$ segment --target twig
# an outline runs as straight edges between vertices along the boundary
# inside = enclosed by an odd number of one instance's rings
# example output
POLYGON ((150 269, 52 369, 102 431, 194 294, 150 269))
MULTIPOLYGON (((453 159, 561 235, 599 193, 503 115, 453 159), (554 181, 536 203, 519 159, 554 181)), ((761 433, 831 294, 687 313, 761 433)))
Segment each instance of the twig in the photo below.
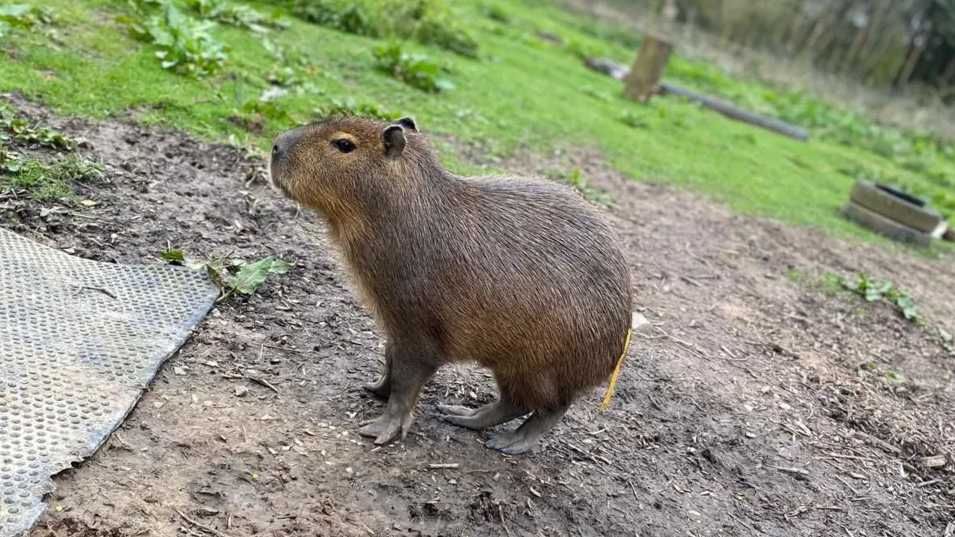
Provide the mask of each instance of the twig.
MULTIPOLYGON (((588 458, 597 465, 599 462, 595 455, 585 451, 568 442, 565 444, 571 449, 579 454, 588 458)), ((609 461, 602 457, 601 458, 605 463, 609 465, 610 463, 609 461)))
POLYGON ((266 348, 288 352, 292 353, 305 354, 305 351, 278 346, 267 345, 263 345, 264 348, 266 348))
POLYGON ((637 493, 633 484, 631 480, 629 479, 628 478, 627 482, 629 485, 636 500, 639 502, 639 499, 637 493))
POLYGON ((809 472, 800 468, 793 468, 786 466, 774 466, 778 471, 788 473, 786 474, 791 474, 797 479, 805 480, 809 478, 809 472))
POLYGON ((684 281, 697 287, 702 287, 702 284, 698 281, 690 277, 682 275, 680 275, 680 279, 684 281))
POLYGON ((502 506, 499 502, 498 504, 499 510, 499 514, 502 526, 505 530, 507 534, 509 537, 512 535, 507 525, 506 524, 502 506))
POLYGON ((655 328, 662 333, 664 337, 670 340, 682 345, 692 351, 698 353, 701 357, 705 359, 710 359, 707 353, 695 345, 685 341, 681 339, 671 335, 661 328, 657 327, 655 328))
POLYGON ((427 466, 428 469, 455 469, 459 468, 460 464, 458 463, 432 463, 427 466))
POLYGON ((692 253, 690 249, 690 244, 686 242, 685 246, 685 250, 689 256, 701 262, 706 265, 708 269, 715 272, 712 266, 709 261, 692 253))
POLYGON ((737 358, 736 355, 723 345, 721 343, 720 349, 729 356, 728 360, 736 362, 743 362, 748 361, 748 358, 737 358))
POLYGON ((242 377, 247 379, 260 384, 270 389, 277 394, 279 394, 277 388, 267 381, 263 379, 255 377, 242 377))
POLYGON ((200 523, 192 519, 187 516, 182 512, 177 509, 174 509, 184 520, 195 527, 204 531, 217 537, 229 537, 228 535, 215 529, 200 523))
POLYGON ((87 286, 79 286, 78 292, 84 290, 90 290, 99 292, 104 294, 110 297, 110 298, 117 299, 117 296, 108 290, 100 287, 87 286))

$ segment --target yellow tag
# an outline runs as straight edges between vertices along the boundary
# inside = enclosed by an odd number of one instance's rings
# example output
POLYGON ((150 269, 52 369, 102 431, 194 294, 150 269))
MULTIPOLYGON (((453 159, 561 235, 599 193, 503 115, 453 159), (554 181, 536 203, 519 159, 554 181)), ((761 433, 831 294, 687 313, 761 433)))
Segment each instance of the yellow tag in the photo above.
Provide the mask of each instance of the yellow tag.
POLYGON ((619 375, 622 364, 627 354, 632 334, 632 329, 628 329, 623 352, 618 360, 610 380, 610 383, 600 406, 600 410, 606 410, 609 406, 609 404, 614 392, 616 382, 619 375))

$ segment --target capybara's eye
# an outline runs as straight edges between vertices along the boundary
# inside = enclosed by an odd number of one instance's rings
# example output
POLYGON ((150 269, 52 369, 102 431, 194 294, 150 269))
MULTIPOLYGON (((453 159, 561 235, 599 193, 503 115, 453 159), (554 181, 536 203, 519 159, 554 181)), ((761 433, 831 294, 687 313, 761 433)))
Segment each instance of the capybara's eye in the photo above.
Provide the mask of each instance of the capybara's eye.
POLYGON ((356 148, 354 144, 350 141, 346 139, 339 139, 332 142, 335 147, 342 153, 348 153, 352 151, 356 148))

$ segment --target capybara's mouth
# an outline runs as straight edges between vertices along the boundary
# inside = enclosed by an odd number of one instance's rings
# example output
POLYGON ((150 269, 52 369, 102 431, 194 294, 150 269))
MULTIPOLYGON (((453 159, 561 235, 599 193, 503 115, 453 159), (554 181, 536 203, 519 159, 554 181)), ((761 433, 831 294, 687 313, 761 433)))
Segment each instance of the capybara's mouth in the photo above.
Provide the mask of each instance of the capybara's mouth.
POLYGON ((274 172, 272 159, 270 157, 268 164, 266 168, 268 177, 268 183, 271 189, 276 193, 285 197, 289 197, 289 193, 285 190, 281 183, 277 178, 277 174, 274 172))

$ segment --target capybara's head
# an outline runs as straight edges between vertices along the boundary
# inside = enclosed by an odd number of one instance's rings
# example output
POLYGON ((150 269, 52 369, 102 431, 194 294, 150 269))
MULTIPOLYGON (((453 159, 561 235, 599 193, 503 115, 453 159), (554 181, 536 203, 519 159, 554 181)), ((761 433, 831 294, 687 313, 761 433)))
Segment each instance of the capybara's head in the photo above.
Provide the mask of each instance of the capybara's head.
POLYGON ((410 165, 430 153, 426 142, 419 138, 414 120, 407 117, 391 122, 355 117, 347 117, 308 124, 282 133, 275 138, 270 157, 270 176, 273 187, 286 196, 306 206, 326 214, 334 214, 343 204, 348 205, 373 197, 384 183, 403 175, 410 165))

